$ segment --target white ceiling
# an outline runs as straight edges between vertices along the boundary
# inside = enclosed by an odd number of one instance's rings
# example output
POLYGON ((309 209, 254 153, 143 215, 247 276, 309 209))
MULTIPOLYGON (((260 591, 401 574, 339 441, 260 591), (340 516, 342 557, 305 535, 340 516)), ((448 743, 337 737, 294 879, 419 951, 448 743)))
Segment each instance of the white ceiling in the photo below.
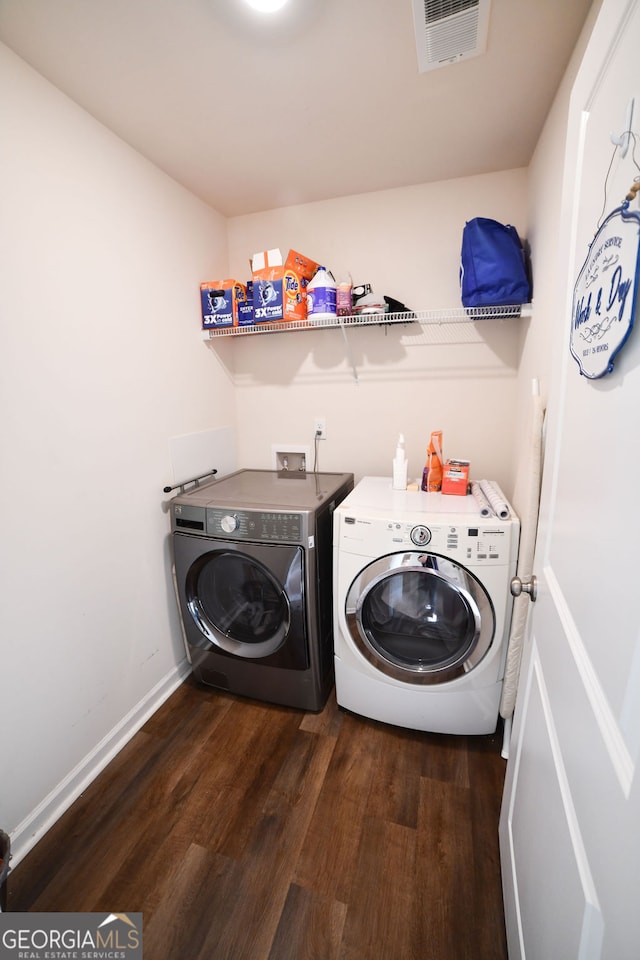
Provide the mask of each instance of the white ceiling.
POLYGON ((423 74, 418 72, 411 0, 289 0, 288 7, 271 20, 251 12, 241 0, 0 0, 0 39, 66 94, 179 182, 228 217, 300 203, 528 165, 546 115, 591 4, 591 0, 493 0, 487 50, 485 55, 423 74))

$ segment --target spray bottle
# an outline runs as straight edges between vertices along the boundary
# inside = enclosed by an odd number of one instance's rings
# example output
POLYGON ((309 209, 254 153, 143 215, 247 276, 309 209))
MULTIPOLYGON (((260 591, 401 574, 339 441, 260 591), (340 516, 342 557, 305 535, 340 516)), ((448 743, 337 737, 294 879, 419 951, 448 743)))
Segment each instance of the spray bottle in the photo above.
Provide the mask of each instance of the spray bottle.
POLYGON ((407 486, 408 468, 408 462, 406 458, 404 444, 404 435, 400 434, 398 440, 395 456, 393 460, 393 473, 392 488, 395 490, 406 490, 407 486))

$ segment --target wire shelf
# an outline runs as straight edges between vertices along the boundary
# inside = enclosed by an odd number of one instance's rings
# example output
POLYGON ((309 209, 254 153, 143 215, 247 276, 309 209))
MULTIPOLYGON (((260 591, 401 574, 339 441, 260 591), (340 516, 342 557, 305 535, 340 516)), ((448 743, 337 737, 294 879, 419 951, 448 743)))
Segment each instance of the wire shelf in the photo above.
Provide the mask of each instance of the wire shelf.
POLYGON ((531 304, 523 305, 474 308, 455 307, 414 312, 365 314, 312 321, 284 321, 262 322, 246 326, 233 326, 210 328, 202 331, 202 339, 209 340, 225 337, 238 337, 262 334, 325 329, 350 329, 372 325, 385 326, 400 324, 406 325, 416 323, 421 325, 440 324, 471 323, 488 319, 512 319, 531 315, 531 304))

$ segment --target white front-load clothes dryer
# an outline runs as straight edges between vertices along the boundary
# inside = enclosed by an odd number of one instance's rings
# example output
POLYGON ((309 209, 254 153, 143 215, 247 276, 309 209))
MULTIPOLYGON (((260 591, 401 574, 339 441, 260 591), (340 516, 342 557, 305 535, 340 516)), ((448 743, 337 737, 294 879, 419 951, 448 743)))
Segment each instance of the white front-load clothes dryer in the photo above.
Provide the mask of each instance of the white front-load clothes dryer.
POLYGON ((336 697, 339 705, 361 716, 412 729, 453 734, 489 734, 496 730, 512 608, 510 581, 515 574, 519 539, 519 522, 510 507, 508 519, 481 516, 474 498, 413 491, 394 491, 388 478, 364 477, 334 512, 334 628, 336 697))

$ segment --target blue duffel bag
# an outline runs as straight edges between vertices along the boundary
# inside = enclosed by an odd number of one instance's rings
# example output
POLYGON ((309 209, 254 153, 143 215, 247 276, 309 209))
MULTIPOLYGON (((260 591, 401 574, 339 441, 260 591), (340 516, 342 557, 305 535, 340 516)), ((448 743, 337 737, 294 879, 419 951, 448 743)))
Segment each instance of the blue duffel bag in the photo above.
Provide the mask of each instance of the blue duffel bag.
POLYGON ((478 217, 467 222, 463 230, 460 273, 462 303, 466 307, 483 307, 526 304, 530 302, 531 290, 526 268, 524 250, 516 229, 510 225, 504 225, 495 220, 478 217))

